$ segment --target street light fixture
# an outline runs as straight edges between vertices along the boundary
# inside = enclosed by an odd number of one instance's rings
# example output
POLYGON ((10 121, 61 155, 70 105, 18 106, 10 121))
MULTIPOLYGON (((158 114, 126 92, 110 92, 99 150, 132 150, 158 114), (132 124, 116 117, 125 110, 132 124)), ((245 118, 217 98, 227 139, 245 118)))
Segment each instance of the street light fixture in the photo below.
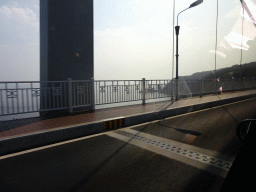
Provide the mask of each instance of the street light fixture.
POLYGON ((181 12, 183 12, 188 9, 196 6, 202 3, 204 1, 202 0, 198 0, 196 1, 190 5, 191 6, 187 8, 180 12, 177 16, 177 26, 175 26, 176 38, 176 100, 178 100, 178 55, 179 57, 178 52, 178 38, 180 26, 178 26, 178 17, 181 12))

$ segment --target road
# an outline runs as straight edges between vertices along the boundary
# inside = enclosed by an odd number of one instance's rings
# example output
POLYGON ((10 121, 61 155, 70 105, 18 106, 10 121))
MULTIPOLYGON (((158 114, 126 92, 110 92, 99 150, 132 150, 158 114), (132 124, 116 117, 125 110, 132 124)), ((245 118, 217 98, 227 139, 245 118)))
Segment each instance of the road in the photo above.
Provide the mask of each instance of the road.
POLYGON ((60 143, 29 150, 0 157, 0 191, 90 191, 176 191, 219 191, 242 145, 235 137, 235 129, 237 122, 243 119, 256 117, 255 98, 231 104, 181 115, 108 132, 98 134, 60 143))

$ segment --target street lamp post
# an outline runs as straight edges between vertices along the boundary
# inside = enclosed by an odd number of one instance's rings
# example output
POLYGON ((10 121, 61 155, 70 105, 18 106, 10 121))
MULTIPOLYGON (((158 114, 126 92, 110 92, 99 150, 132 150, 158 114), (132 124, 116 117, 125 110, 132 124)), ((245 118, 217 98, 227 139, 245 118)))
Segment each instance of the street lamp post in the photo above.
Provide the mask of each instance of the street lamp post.
POLYGON ((178 38, 180 26, 178 26, 178 17, 181 12, 183 12, 188 9, 196 6, 202 3, 204 1, 202 0, 197 0, 197 1, 191 4, 190 7, 187 8, 180 12, 177 16, 177 26, 175 26, 176 38, 176 100, 178 100, 178 55, 179 57, 178 52, 178 38))

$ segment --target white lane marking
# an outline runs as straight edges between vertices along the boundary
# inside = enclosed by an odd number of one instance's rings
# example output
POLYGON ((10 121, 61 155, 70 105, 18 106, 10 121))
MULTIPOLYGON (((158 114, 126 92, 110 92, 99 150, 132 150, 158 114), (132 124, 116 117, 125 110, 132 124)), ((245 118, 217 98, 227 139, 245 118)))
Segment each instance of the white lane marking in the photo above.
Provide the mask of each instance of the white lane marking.
POLYGON ((43 150, 44 149, 51 148, 57 146, 66 144, 71 143, 82 140, 90 138, 95 137, 102 135, 105 135, 105 132, 101 132, 103 133, 100 133, 92 135, 86 136, 79 138, 70 140, 57 143, 44 146, 31 149, 26 150, 19 152, 14 153, 1 156, 0 155, 0 160, 13 157, 25 154, 30 153, 37 151, 43 150))
MULTIPOLYGON (((163 139, 163 137, 157 140, 155 136, 150 135, 150 137, 146 137, 150 134, 144 135, 146 133, 137 132, 137 134, 133 134, 135 130, 129 130, 127 129, 124 131, 109 132, 105 134, 107 135, 123 141, 128 142, 137 146, 153 152, 184 163, 195 167, 201 169, 205 170, 225 178, 231 166, 233 161, 224 160, 219 158, 218 153, 212 151, 211 154, 215 154, 215 156, 206 154, 207 153, 201 153, 195 150, 193 151, 184 147, 182 143, 176 142, 169 140, 166 142, 159 141, 163 139), (124 135, 126 134, 131 136, 124 135), (173 145, 176 144, 178 143, 178 145, 173 145)), ((205 152, 204 149, 198 148, 202 150, 205 152)))
POLYGON ((210 156, 217 156, 222 159, 224 159, 228 161, 232 161, 232 163, 235 159, 235 157, 229 156, 224 154, 217 151, 215 151, 198 147, 191 145, 183 143, 169 139, 164 138, 153 135, 146 133, 134 130, 135 129, 125 128, 124 129, 120 129, 118 130, 123 131, 138 135, 151 139, 156 140, 160 142, 165 143, 171 145, 177 146, 177 147, 186 149, 191 151, 195 151, 202 154, 206 154, 210 156))
MULTIPOLYGON (((199 113, 205 111, 214 109, 224 107, 229 105, 236 104, 242 102, 248 101, 251 100, 256 99, 255 97, 253 98, 247 99, 239 101, 226 104, 217 106, 215 107, 208 108, 200 110, 190 112, 178 115, 165 118, 161 120, 155 120, 158 121, 166 120, 178 117, 180 117, 196 113, 199 113)), ((186 105, 188 106, 181 106, 184 107, 194 107, 190 105, 186 105)), ((169 108, 167 108, 167 110, 176 109, 171 107, 169 108)), ((196 103, 199 104, 206 104, 204 103, 196 103)), ((222 101, 220 100, 215 100, 218 101, 222 101)), ((175 107, 178 108, 180 107, 175 107)))
MULTIPOLYGON (((214 151, 208 150, 193 146, 181 143, 175 141, 171 142, 172 140, 163 139, 163 138, 144 133, 139 132, 134 130, 127 129, 125 132, 121 132, 121 134, 124 133, 128 133, 123 135, 126 135, 124 136, 132 137, 136 139, 141 140, 150 144, 158 147, 162 147, 173 152, 179 153, 181 155, 191 158, 193 158, 204 163, 205 163, 219 167, 224 169, 229 170, 229 166, 231 166, 232 162, 227 160, 223 160, 218 158, 214 158, 217 157, 224 156, 224 155, 214 151)), ((229 160, 232 157, 228 157, 229 160)))
MULTIPOLYGON (((153 123, 151 124, 167 120, 176 118, 189 115, 192 114, 203 112, 209 110, 216 109, 214 108, 219 108, 230 105, 238 103, 247 101, 251 100, 256 99, 256 98, 249 98, 251 99, 246 99, 244 100, 231 103, 218 106, 210 108, 199 110, 195 111, 182 114, 174 116, 163 118, 165 119, 154 120, 152 121, 139 124, 130 126, 127 128, 132 128, 145 125, 149 124, 153 123)), ((141 113, 137 115, 143 114, 145 113, 141 113)), ((166 110, 171 109, 173 108, 169 108, 166 110)), ((128 115, 127 117, 129 117, 128 115)))

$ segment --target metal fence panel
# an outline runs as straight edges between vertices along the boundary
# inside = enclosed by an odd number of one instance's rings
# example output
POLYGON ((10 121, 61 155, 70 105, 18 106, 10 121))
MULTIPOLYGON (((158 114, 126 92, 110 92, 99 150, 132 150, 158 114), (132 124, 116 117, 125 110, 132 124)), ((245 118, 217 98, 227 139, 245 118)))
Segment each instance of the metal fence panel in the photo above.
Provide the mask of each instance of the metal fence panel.
POLYGON ((66 93, 63 91, 66 90, 66 82, 55 82, 25 81, 18 81, 16 82, 0 82, 0 103, 1 105, 0 116, 27 113, 46 111, 58 109, 64 109, 68 107, 66 100, 66 93), (45 96, 41 103, 40 93, 45 96), (46 84, 49 87, 45 87, 46 84))
MULTIPOLYGON (((72 112, 74 108, 86 106, 90 106, 99 105, 137 101, 141 101, 145 104, 145 100, 154 99, 166 98, 170 97, 174 98, 176 94, 176 80, 145 80, 144 78, 141 80, 105 80, 101 81, 87 80, 74 80, 68 79, 68 81, 29 81, 7 82, 0 82, 0 116, 24 113, 28 113, 64 109, 69 109, 69 112, 72 112)), ((216 79, 215 81, 212 79, 197 80, 193 79, 178 79, 178 95, 187 97, 190 96, 217 92, 221 90, 224 91, 230 91, 242 89, 256 88, 256 79, 250 78, 252 79, 243 79, 240 81, 237 79, 216 79)))

